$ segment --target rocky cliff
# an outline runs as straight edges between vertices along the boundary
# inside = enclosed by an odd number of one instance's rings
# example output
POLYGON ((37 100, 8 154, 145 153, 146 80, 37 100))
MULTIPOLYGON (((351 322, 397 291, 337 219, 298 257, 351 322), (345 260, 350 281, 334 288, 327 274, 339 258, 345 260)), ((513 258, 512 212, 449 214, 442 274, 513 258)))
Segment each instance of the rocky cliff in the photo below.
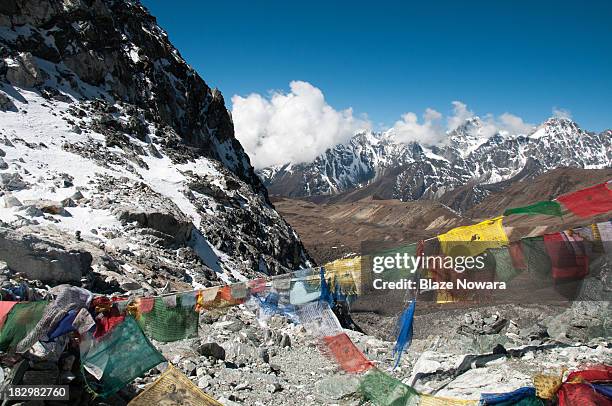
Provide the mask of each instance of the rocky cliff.
POLYGON ((188 65, 150 14, 139 2, 126 0, 7 0, 0 3, 0 207, 0 256, 12 271, 49 282, 81 281, 92 289, 156 290, 242 279, 259 272, 274 274, 310 265, 309 258, 295 232, 275 211, 243 148, 234 136, 233 125, 220 91, 209 88, 202 78, 188 65))

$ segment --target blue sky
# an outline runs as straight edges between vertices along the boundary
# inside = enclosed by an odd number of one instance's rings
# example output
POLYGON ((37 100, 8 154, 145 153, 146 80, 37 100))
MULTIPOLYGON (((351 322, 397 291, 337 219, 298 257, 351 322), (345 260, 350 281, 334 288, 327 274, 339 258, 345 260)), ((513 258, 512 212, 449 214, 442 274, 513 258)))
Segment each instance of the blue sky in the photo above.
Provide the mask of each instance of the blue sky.
POLYGON ((143 0, 183 56, 209 84, 221 89, 230 108, 232 96, 258 93, 265 97, 273 90, 288 93, 290 81, 305 81, 320 89, 329 105, 338 110, 352 107, 354 116, 367 115, 374 128, 389 127, 406 112, 414 112, 420 117, 427 107, 447 115, 452 114, 452 101, 462 101, 477 115, 511 113, 534 125, 551 116, 553 108, 566 109, 584 129, 597 131, 612 127, 612 1, 567 2, 563 1, 425 1, 419 2, 395 1, 204 1, 143 0))

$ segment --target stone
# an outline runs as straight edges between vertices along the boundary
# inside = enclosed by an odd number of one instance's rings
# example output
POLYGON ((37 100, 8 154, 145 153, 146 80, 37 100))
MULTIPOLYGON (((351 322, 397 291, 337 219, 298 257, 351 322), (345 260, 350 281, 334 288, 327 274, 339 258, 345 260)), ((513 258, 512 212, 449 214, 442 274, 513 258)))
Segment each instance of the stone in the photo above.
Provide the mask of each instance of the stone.
POLYGON ((77 190, 70 198, 75 201, 78 201, 84 198, 83 193, 82 195, 81 191, 77 190))
POLYGON ((269 363, 270 359, 270 357, 269 352, 267 348, 260 348, 259 351, 259 358, 265 363, 269 363))
POLYGON ((198 354, 206 356, 211 357, 218 360, 225 360, 225 349, 218 344, 214 342, 210 342, 202 344, 198 348, 198 354))
POLYGON ((345 398, 358 392, 359 388, 359 380, 357 377, 350 375, 338 375, 318 380, 315 385, 315 393, 325 399, 339 400, 345 398))
POLYGON ((0 157, 0 170, 4 170, 9 168, 9 166, 2 157, 1 159, 0 157))
POLYGON ((9 194, 4 194, 0 200, 0 207, 4 208, 19 207, 23 205, 17 198, 9 194))
POLYGON ((211 385, 210 378, 209 376, 203 376, 198 379, 197 386, 202 389, 206 389, 207 388, 211 385))
POLYGON ((238 332, 242 330, 245 326, 245 324, 240 320, 234 320, 229 323, 223 326, 224 329, 234 332, 238 332))
POLYGON ((281 384, 277 382, 274 382, 274 383, 266 385, 266 390, 270 393, 275 393, 279 392, 283 390, 283 388, 281 384))
POLYGON ((0 92, 0 111, 17 111, 17 108, 10 97, 5 93, 1 91, 0 92))
POLYGON ((30 88, 42 84, 44 80, 44 74, 38 67, 31 53, 29 52, 22 52, 16 59, 15 63, 8 66, 6 73, 6 78, 13 86, 30 88))
POLYGON ((32 205, 23 205, 25 206, 21 206, 20 211, 24 215, 30 217, 43 217, 44 215, 43 211, 40 209, 32 205))
POLYGON ((181 364, 181 368, 185 374, 185 375, 190 376, 195 376, 196 374, 196 365, 193 361, 187 360, 181 364))
POLYGON ((240 383, 233 389, 237 391, 246 390, 250 390, 253 388, 247 383, 240 383))
POLYGON ((281 348, 290 347, 291 347, 291 340, 288 334, 283 334, 283 335, 279 344, 281 348))
POLYGON ((0 173, 0 189, 11 191, 16 191, 24 189, 28 186, 23 180, 21 176, 17 173, 2 172, 4 173, 0 173))
POLYGON ((60 202, 63 208, 64 207, 76 207, 77 205, 74 200, 70 198, 65 198, 67 199, 64 199, 60 202))
POLYGON ((50 200, 39 199, 41 200, 25 200, 23 205, 30 205, 35 207, 39 209, 44 213, 69 217, 71 215, 64 208, 63 203, 50 200))
POLYGON ((80 282, 82 276, 88 273, 91 268, 93 258, 90 252, 80 249, 66 248, 64 244, 53 239, 39 235, 28 234, 26 229, 13 230, 0 226, 0 255, 12 271, 22 273, 29 279, 34 280, 62 282, 80 282))

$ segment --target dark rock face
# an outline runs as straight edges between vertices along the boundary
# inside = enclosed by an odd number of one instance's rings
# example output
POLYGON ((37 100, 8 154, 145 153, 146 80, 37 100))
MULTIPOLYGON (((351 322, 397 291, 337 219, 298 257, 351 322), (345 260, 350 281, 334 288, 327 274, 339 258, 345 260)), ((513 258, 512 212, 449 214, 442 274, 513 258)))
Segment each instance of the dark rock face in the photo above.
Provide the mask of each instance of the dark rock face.
POLYGON ((205 285, 261 272, 277 274, 312 264, 296 233, 276 212, 260 179, 256 176, 245 151, 234 136, 233 122, 219 90, 211 89, 183 59, 151 15, 138 1, 116 0, 6 0, 0 6, 0 106, 12 128, 0 128, 0 143, 9 156, 0 160, 0 194, 22 194, 32 200, 32 188, 47 194, 17 210, 3 204, 13 218, 8 227, 17 230, 25 226, 44 228, 54 227, 65 234, 62 241, 81 242, 93 256, 94 273, 104 275, 104 285, 139 286, 150 291, 163 287, 169 279, 176 289, 195 282, 205 285), (40 152, 38 162, 20 155, 20 148, 40 152), (30 127, 19 126, 19 119, 28 113, 30 127), (101 224, 84 226, 90 219, 101 224), (86 212, 87 221, 75 219, 86 212))
MULTIPOLYGON (((77 78, 90 85, 106 89, 116 100, 136 106, 147 119, 167 126, 176 132, 184 146, 196 148, 203 154, 222 162, 242 179, 253 185, 254 191, 265 194, 265 190, 254 173, 248 158, 234 135, 233 125, 220 91, 209 88, 199 75, 183 60, 179 53, 169 42, 166 33, 157 26, 155 18, 137 2, 92 0, 79 2, 27 0, 6 0, 0 11, 0 26, 29 26, 35 31, 31 37, 19 37, 9 48, 9 53, 15 57, 20 66, 11 67, 6 74, 7 81, 15 86, 30 87, 42 84, 45 74, 38 68, 34 57, 65 64, 77 78)), ((138 133, 141 138, 145 136, 146 128, 142 127, 138 133)))

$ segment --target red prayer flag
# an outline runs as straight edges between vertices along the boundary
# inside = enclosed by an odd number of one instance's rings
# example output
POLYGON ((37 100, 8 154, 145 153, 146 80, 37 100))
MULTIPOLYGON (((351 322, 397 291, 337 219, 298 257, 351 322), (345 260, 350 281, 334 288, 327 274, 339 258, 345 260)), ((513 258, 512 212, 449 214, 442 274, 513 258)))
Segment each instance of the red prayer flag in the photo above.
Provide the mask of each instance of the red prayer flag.
POLYGON ((357 373, 365 371, 373 367, 372 362, 368 360, 360 350, 355 346, 346 333, 342 333, 337 335, 323 337, 324 342, 332 356, 344 371, 351 373, 357 373))
POLYGON ((570 211, 576 215, 583 218, 605 213, 612 211, 612 192, 610 182, 606 182, 595 186, 560 196, 556 200, 564 205, 570 211))
POLYGON ((612 406, 612 400, 597 392, 591 385, 584 383, 564 383, 557 393, 559 406, 612 406))
POLYGON ((567 378, 567 382, 578 382, 582 381, 595 382, 612 382, 612 366, 606 365, 599 365, 597 366, 590 366, 588 370, 576 371, 569 374, 567 378))
POLYGON ((545 234, 543 237, 546 250, 550 258, 552 266, 552 273, 553 279, 571 279, 575 280, 584 278, 588 273, 588 257, 584 250, 584 245, 583 241, 576 238, 570 237, 563 233, 545 234))
POLYGON ((17 302, 13 301, 0 301, 0 329, 2 328, 10 311, 17 302))
POLYGON ((93 335, 94 338, 98 338, 103 336, 110 332, 114 327, 122 323, 125 318, 125 314, 122 314, 116 306, 112 306, 109 310, 100 315, 96 319, 96 329, 93 335))
POLYGON ((517 241, 511 243, 508 247, 508 249, 511 259, 514 268, 520 270, 527 270, 527 266, 522 248, 521 241, 517 241))
POLYGON ((155 300, 153 297, 148 297, 144 298, 140 298, 139 301, 139 312, 142 313, 148 313, 152 311, 154 306, 155 300))

